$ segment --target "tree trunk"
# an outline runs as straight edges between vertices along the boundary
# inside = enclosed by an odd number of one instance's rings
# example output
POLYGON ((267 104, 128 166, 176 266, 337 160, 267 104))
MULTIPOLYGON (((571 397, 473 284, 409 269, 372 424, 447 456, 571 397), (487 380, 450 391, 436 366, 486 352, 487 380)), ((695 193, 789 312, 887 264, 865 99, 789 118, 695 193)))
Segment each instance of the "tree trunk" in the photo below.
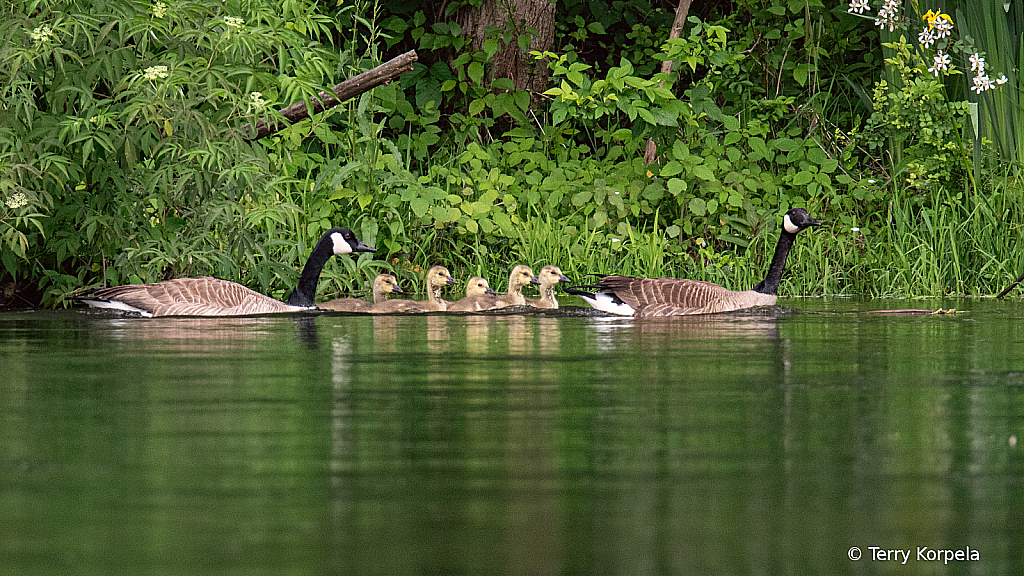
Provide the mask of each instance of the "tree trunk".
MULTIPOLYGON (((680 0, 670 32, 669 39, 680 38, 682 30, 685 24, 688 13, 692 0, 680 0)), ((657 150, 653 139, 649 139, 646 148, 644 156, 645 163, 650 164, 654 162, 657 156, 657 150)), ((671 73, 673 61, 665 60, 662 64, 660 72, 665 73, 671 73)))
POLYGON ((480 7, 461 11, 457 16, 456 21, 471 40, 471 50, 481 50, 487 37, 485 28, 492 26, 512 35, 509 43, 502 43, 499 50, 491 60, 493 78, 507 78, 512 80, 516 90, 527 90, 535 94, 546 90, 549 73, 549 69, 530 55, 529 51, 547 51, 554 41, 554 20, 555 8, 552 0, 484 0, 480 7), (521 50, 516 39, 531 27, 537 29, 537 35, 532 36, 527 51, 521 50))

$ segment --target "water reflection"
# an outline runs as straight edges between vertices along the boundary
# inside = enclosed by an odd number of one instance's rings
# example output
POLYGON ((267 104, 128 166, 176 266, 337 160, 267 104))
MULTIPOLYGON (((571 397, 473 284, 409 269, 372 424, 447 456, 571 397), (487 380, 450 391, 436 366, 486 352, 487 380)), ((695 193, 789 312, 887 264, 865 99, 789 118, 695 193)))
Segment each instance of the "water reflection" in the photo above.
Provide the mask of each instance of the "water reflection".
POLYGON ((871 317, 849 310, 821 314, 657 320, 538 315, 371 317, 315 315, 313 325, 290 318, 230 319, 102 319, 74 314, 0 315, 0 431, 0 518, 5 519, 0 554, 10 574, 186 573, 191 574, 317 572, 400 574, 676 573, 680 574, 937 572, 1022 573, 1024 451, 1009 439, 1024 435, 1024 305, 1006 312, 942 318, 871 317), (853 546, 977 548, 981 563, 901 566, 851 562, 845 554, 853 546))

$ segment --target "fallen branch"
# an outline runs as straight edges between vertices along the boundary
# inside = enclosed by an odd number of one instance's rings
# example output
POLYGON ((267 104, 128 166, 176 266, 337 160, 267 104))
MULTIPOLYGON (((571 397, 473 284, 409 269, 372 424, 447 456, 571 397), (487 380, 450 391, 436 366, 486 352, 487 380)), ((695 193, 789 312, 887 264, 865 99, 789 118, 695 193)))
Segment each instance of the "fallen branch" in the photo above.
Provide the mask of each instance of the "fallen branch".
POLYGON ((412 65, 418 58, 415 51, 409 51, 372 69, 357 75, 332 87, 333 94, 320 91, 318 99, 311 99, 309 103, 302 101, 294 103, 279 111, 287 122, 269 122, 265 119, 258 121, 254 127, 250 124, 243 125, 240 130, 244 134, 247 141, 257 140, 277 132, 288 126, 339 104, 344 101, 363 93, 377 86, 389 83, 405 72, 412 70, 412 65))

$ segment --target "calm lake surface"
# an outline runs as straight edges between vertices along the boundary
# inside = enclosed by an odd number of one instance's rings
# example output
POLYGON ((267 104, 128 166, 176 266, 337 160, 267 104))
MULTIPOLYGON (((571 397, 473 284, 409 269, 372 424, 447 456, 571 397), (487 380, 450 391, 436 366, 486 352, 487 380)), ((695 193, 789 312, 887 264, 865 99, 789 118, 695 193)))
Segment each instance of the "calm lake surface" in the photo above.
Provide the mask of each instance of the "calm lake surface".
POLYGON ((7 312, 0 319, 0 574, 359 574, 1023 574, 1024 554, 1024 303, 1016 301, 873 301, 834 299, 781 299, 789 309, 646 321, 567 314, 378 317, 330 315, 222 319, 132 318, 95 310, 7 312), (867 309, 942 307, 967 311, 953 316, 874 316, 867 309))

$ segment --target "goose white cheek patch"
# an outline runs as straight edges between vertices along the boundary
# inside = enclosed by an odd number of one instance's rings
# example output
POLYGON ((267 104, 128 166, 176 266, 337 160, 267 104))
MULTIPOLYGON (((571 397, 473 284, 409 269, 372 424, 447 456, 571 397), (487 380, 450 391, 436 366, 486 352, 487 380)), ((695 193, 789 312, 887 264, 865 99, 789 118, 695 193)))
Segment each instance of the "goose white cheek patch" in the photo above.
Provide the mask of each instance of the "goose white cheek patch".
POLYGON ((332 236, 334 254, 346 254, 352 252, 352 246, 344 239, 340 233, 333 233, 332 236))
POLYGON ((787 232, 796 234, 795 233, 799 232, 800 228, 798 226, 794 225, 789 215, 787 213, 784 217, 784 228, 787 232))

